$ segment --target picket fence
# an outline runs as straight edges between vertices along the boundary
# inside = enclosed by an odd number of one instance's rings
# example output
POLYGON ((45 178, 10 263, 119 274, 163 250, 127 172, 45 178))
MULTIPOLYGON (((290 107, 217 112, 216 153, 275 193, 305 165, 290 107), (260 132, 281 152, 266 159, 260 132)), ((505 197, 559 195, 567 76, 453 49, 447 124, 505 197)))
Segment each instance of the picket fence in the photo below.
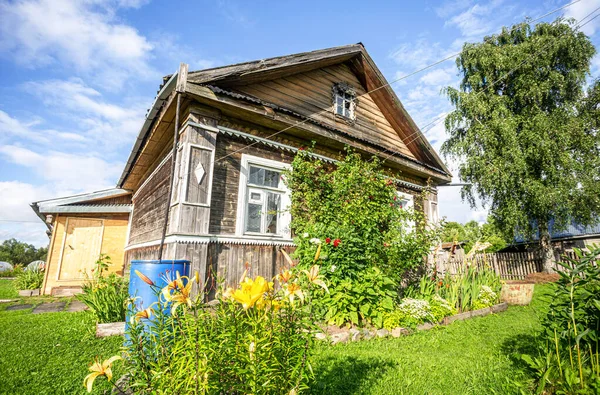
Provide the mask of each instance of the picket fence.
MULTIPOLYGON (((511 280, 523 279, 532 273, 537 273, 543 271, 543 258, 540 252, 536 251, 526 252, 482 253, 477 254, 468 259, 462 251, 454 255, 450 256, 441 255, 429 262, 432 266, 435 264, 436 271, 441 274, 448 273, 454 275, 464 272, 469 266, 473 265, 479 268, 488 268, 493 270, 504 279, 511 280)), ((562 253, 578 261, 577 257, 573 252, 562 253)), ((556 264, 555 269, 560 271, 564 269, 562 266, 556 264)), ((555 257, 565 263, 565 260, 560 256, 555 257)))

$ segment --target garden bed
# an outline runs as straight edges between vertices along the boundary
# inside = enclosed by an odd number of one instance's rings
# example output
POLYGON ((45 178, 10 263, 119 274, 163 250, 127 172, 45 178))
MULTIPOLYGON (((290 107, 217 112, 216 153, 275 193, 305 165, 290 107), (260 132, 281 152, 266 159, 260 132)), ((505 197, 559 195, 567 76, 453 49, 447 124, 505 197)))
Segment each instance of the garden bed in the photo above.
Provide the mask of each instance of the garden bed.
MULTIPOLYGON (((394 337, 397 338, 401 336, 410 334, 412 332, 410 329, 398 327, 391 330, 384 329, 350 328, 345 328, 334 326, 328 326, 323 332, 315 333, 315 338, 319 340, 329 340, 332 344, 343 343, 350 341, 368 340, 374 338, 394 337)), ((444 325, 448 325, 456 321, 461 321, 476 317, 482 317, 494 313, 498 313, 507 310, 508 304, 504 302, 492 306, 476 310, 465 312, 444 318, 441 322, 437 324, 427 323, 417 326, 416 330, 428 330, 437 326, 444 325)))

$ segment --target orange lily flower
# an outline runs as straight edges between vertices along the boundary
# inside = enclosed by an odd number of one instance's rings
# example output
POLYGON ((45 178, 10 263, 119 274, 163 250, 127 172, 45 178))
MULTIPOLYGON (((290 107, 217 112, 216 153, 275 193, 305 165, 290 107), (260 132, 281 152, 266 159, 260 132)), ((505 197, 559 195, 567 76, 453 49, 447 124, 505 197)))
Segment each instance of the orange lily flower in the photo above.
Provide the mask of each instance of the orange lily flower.
POLYGON ((135 270, 135 274, 143 281, 149 285, 153 286, 154 285, 155 285, 153 281, 145 275, 137 270, 135 270))
POLYGON ((135 317, 136 321, 138 321, 141 319, 146 319, 150 318, 153 313, 153 309, 150 307, 149 307, 145 309, 137 312, 134 317, 135 317))

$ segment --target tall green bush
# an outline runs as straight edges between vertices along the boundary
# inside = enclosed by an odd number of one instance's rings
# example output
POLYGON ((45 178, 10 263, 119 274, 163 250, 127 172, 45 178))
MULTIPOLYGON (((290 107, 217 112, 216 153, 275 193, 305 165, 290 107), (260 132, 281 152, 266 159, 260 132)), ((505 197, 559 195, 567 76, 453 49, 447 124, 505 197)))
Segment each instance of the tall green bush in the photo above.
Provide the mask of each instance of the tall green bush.
POLYGON ((19 290, 32 290, 41 288, 43 282, 44 276, 44 271, 39 269, 33 270, 23 270, 18 273, 15 280, 15 287, 19 290))
MULTIPOLYGON (((427 224, 421 210, 403 207, 397 192, 399 188, 392 177, 384 172, 380 161, 374 158, 370 161, 363 160, 359 154, 348 150, 345 159, 335 164, 330 164, 317 160, 306 151, 299 151, 284 179, 291 192, 292 231, 297 235, 295 256, 303 267, 311 266, 316 250, 320 250, 319 264, 323 267, 323 272, 330 283, 330 294, 322 299, 322 318, 331 323, 369 323, 382 327, 384 313, 393 310, 396 297, 395 292, 405 271, 422 265, 439 232, 427 224)), ((423 195, 415 198, 417 207, 422 205, 423 195)))

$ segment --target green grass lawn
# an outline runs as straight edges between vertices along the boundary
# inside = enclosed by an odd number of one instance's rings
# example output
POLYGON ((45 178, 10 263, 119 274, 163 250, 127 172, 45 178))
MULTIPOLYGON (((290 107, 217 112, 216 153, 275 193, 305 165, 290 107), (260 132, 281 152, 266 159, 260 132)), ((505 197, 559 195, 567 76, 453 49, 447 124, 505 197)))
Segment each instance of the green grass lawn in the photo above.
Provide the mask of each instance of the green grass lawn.
MULTIPOLYGON (((396 339, 382 339, 330 346, 319 346, 313 364, 316 379, 312 387, 312 393, 325 394, 504 394, 514 391, 514 383, 528 380, 521 365, 512 354, 524 352, 531 343, 532 337, 540 328, 537 316, 546 307, 539 297, 548 293, 548 286, 536 286, 535 300, 530 307, 510 307, 508 312, 470 320, 396 339)), ((34 315, 28 310, 12 312, 0 310, 0 394, 84 394, 85 390, 82 385, 89 363, 97 356, 103 359, 119 353, 122 337, 96 339, 93 332, 94 324, 88 313, 55 313, 34 315)), ((99 380, 95 389, 107 388, 104 380, 99 380)), ((0 292, 4 292, 4 284, 0 283, 0 292)))
POLYGON ((14 287, 13 284, 13 280, 0 279, 0 299, 14 299, 18 298, 18 293, 14 287))

